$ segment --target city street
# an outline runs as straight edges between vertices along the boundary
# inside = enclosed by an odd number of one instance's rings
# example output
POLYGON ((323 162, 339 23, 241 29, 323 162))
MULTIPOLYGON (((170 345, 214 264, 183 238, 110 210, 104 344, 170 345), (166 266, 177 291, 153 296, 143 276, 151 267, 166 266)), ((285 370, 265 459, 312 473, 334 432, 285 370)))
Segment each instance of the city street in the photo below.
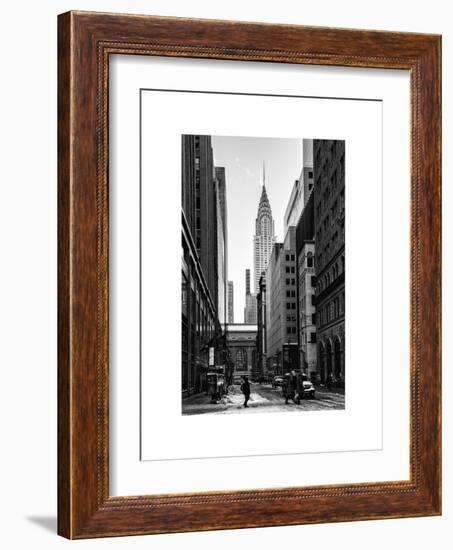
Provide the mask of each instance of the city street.
POLYGON ((183 134, 182 139, 182 215, 181 294, 182 313, 181 394, 183 415, 305 411, 316 410, 344 410, 345 362, 345 141, 308 138, 274 138, 183 134), (246 391, 250 396, 247 409, 239 384, 226 389, 227 381, 237 381, 247 375, 246 391), (290 395, 304 387, 306 392, 301 401, 285 403, 284 393, 290 395), (285 383, 285 389, 252 381, 285 383), (326 385, 313 389, 309 378, 326 385), (305 377, 285 377, 292 372, 306 373, 305 377))
POLYGON ((333 391, 328 391, 324 388, 316 388, 315 399, 303 399, 299 406, 291 401, 286 405, 280 387, 274 389, 270 384, 251 383, 251 393, 247 408, 243 408, 244 397, 238 385, 229 386, 228 394, 216 403, 211 403, 211 397, 205 394, 198 394, 183 400, 182 405, 182 415, 205 414, 218 414, 241 413, 245 414, 271 412, 297 412, 317 410, 327 410, 344 409, 345 405, 344 394, 333 391))

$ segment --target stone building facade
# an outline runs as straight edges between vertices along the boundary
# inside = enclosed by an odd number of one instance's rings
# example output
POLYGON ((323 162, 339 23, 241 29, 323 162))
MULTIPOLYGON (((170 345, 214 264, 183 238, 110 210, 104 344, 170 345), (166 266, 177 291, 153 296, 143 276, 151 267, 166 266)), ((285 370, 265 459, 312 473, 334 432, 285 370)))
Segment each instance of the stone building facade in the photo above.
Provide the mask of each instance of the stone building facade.
POLYGON ((233 374, 251 376, 256 371, 257 359, 256 341, 257 333, 257 326, 248 324, 230 324, 228 328, 227 337, 227 345, 233 366, 233 374))
POLYGON ((345 142, 337 140, 314 140, 314 211, 315 241, 316 297, 317 353, 318 371, 322 383, 331 380, 334 385, 344 386, 345 380, 345 142))

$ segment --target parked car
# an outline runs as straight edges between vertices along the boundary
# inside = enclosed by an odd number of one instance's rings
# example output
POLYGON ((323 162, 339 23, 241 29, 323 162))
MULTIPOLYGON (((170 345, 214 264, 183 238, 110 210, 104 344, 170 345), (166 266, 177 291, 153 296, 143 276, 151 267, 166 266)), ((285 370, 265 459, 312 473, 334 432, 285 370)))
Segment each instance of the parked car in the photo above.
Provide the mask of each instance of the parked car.
POLYGON ((307 397, 313 399, 315 398, 315 388, 312 382, 307 379, 303 379, 302 382, 302 390, 299 394, 301 398, 303 398, 307 397))
POLYGON ((272 386, 275 388, 284 386, 283 385, 284 380, 282 376, 275 376, 272 381, 272 386))

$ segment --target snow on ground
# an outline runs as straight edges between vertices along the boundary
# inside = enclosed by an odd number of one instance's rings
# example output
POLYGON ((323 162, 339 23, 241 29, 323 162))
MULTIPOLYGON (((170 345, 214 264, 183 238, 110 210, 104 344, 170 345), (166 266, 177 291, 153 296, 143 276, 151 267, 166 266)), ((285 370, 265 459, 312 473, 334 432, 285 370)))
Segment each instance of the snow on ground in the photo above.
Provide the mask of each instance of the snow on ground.
POLYGON ((280 388, 276 389, 268 385, 261 385, 251 383, 251 394, 247 408, 243 407, 244 397, 238 385, 230 386, 226 395, 216 402, 211 402, 211 398, 204 393, 191 396, 183 401, 183 415, 204 414, 233 414, 241 413, 250 414, 264 412, 295 412, 299 411, 344 409, 344 395, 323 390, 316 391, 316 399, 303 399, 299 406, 290 401, 286 404, 280 388))

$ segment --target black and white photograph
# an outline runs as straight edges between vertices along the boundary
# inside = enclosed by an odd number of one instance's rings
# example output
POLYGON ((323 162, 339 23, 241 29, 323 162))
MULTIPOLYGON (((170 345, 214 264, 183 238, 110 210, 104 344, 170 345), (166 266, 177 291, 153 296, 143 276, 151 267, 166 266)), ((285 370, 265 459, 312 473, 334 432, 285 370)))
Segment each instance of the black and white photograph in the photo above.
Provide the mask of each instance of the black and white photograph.
POLYGON ((182 415, 276 412, 300 412, 345 409, 346 366, 345 361, 345 141, 326 139, 193 135, 181 135, 182 171, 182 263, 181 296, 182 327, 181 387, 182 415))

